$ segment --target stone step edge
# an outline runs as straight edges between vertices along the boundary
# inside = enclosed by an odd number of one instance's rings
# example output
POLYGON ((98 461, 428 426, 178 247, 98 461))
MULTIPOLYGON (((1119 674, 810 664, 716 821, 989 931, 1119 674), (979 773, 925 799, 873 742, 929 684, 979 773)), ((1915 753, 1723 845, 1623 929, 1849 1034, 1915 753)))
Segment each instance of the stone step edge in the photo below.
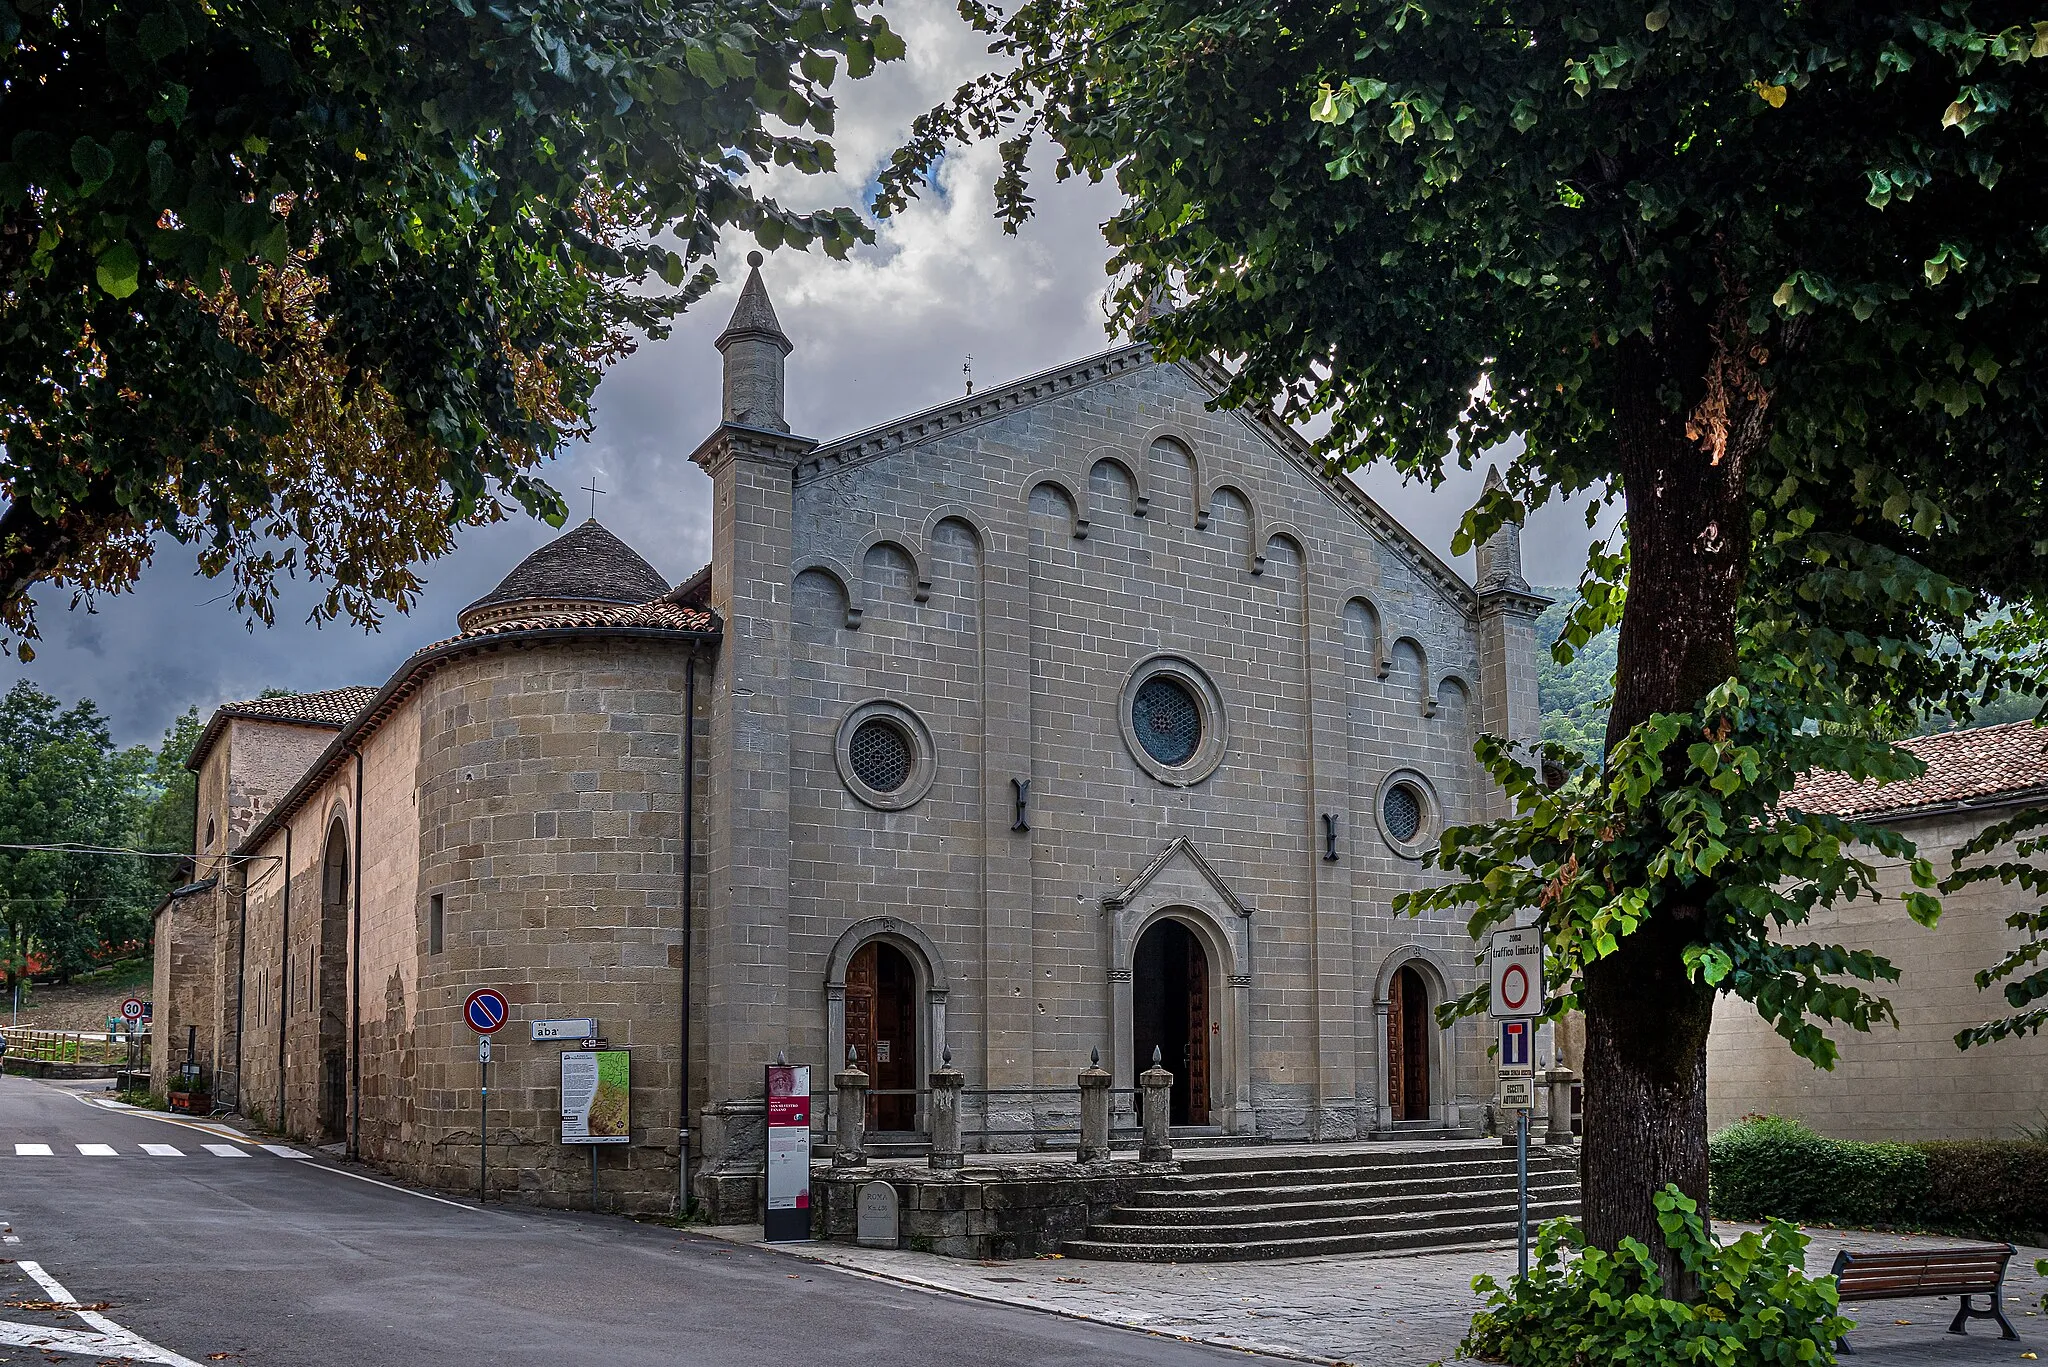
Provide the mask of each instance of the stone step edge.
MULTIPOLYGON (((1442 1220, 1374 1217, 1337 1217, 1269 1222, 1261 1224, 1216 1224, 1169 1227, 1102 1222, 1090 1226, 1087 1237, 1090 1241, 1115 1244, 1182 1243, 1209 1245, 1228 1243, 1257 1244, 1288 1237, 1314 1238, 1344 1236, 1398 1235, 1442 1228, 1459 1228, 1475 1222, 1487 1225, 1506 1223, 1511 1229, 1516 1222, 1516 1207, 1499 1209, 1460 1211, 1460 1223, 1448 1225, 1442 1220), (1162 1233, 1177 1236, 1161 1240, 1162 1233)), ((1554 1202, 1530 1205, 1531 1226, 1561 1215, 1576 1215, 1578 1202, 1554 1202)))

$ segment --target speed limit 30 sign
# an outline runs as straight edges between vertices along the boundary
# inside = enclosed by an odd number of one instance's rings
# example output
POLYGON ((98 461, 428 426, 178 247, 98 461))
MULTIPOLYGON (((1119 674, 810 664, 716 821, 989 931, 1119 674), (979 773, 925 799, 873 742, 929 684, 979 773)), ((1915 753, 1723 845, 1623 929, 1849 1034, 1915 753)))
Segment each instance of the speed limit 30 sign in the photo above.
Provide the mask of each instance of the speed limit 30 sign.
POLYGON ((1535 927, 1495 931, 1490 940, 1487 954, 1491 985, 1489 1015, 1496 1018, 1534 1017, 1543 1014, 1544 992, 1541 932, 1535 927))

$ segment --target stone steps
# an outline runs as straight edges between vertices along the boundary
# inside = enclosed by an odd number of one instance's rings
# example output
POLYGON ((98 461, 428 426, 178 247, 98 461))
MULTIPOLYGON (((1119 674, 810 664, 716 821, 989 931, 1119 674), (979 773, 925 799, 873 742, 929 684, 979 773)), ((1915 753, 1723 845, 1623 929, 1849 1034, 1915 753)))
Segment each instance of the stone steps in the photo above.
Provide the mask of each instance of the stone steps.
MULTIPOLYGON (((1071 1257, 1131 1261, 1229 1261, 1436 1248, 1487 1243, 1514 1237, 1517 1217, 1516 1161, 1493 1146, 1445 1147, 1320 1152, 1313 1149, 1181 1156, 1177 1173, 1150 1180, 1090 1227, 1085 1237, 1065 1242, 1062 1250, 1071 1257)), ((1569 1157, 1542 1150, 1530 1153, 1530 1224, 1577 1212, 1579 1192, 1575 1165, 1569 1157)))

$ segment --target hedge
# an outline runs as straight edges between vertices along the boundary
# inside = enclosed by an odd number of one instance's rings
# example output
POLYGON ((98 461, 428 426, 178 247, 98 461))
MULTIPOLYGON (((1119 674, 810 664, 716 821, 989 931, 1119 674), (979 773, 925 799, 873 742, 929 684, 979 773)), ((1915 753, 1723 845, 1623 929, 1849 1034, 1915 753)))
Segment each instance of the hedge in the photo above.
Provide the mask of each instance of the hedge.
POLYGON ((1715 1218, 1754 1221, 1772 1217, 1830 1225, 1924 1230, 1969 1237, 2038 1243, 2048 1231, 2048 1143, 2033 1140, 1876 1143, 1825 1139, 1796 1121, 1773 1117, 1749 1117, 1721 1131, 1710 1140, 1710 1208, 1715 1218))

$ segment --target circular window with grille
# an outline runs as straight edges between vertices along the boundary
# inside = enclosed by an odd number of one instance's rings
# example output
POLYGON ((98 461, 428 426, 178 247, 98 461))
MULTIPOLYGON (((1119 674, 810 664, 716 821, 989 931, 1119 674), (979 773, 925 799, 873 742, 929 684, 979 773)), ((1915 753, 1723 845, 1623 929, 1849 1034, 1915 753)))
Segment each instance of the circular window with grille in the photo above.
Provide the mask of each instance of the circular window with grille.
POLYGON ((930 731, 914 711, 893 701, 877 699, 861 704, 848 713, 839 726, 835 745, 837 765, 844 784, 863 803, 884 810, 901 810, 924 798, 936 776, 935 749, 930 731))
POLYGON ((1141 661, 1127 678, 1120 699, 1120 725, 1127 747, 1139 766, 1154 778, 1178 787, 1200 782, 1219 766, 1225 750, 1225 712, 1220 694, 1204 670, 1180 656, 1156 655, 1141 661))
POLYGON ((1186 764, 1198 750, 1202 732, 1200 708, 1190 690, 1176 679, 1164 674, 1151 677, 1139 688, 1133 706, 1132 725, 1144 750, 1162 765, 1176 766, 1186 764))
POLYGON ((1433 788, 1424 776, 1414 770, 1402 770, 1388 776, 1380 786, 1376 814, 1379 827, 1389 846, 1406 858, 1421 858, 1434 846, 1439 819, 1440 807, 1433 788))

